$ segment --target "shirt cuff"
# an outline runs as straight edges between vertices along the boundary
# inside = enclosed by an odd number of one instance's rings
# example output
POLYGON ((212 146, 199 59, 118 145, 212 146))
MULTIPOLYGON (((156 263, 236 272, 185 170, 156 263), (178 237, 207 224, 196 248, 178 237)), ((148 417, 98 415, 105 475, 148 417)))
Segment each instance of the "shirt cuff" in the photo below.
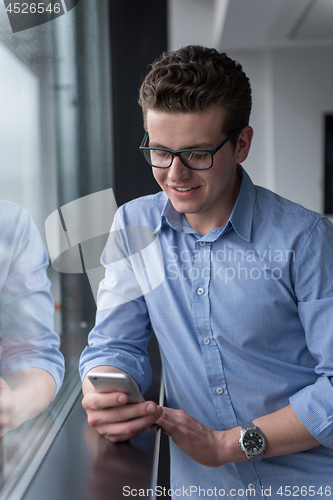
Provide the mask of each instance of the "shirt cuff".
POLYGON ((80 367, 80 374, 82 381, 85 376, 90 370, 99 366, 111 366, 119 369, 127 373, 136 381, 139 386, 141 393, 144 394, 151 384, 152 377, 152 373, 149 361, 145 360, 143 355, 139 361, 136 357, 123 355, 118 353, 108 356, 100 356, 97 351, 95 357, 91 347, 87 347, 83 352, 81 356, 80 367), (85 361, 86 356, 93 359, 85 361))
POLYGON ((293 409, 301 421, 313 437, 326 447, 333 449, 333 387, 328 377, 322 376, 312 385, 305 387, 290 398, 290 403, 293 409))
POLYGON ((18 371, 30 369, 35 368, 43 370, 48 373, 52 376, 54 380, 56 385, 56 389, 52 401, 53 401, 57 395, 62 385, 64 377, 65 371, 62 354, 59 352, 58 359, 53 363, 45 362, 41 359, 29 360, 22 362, 14 363, 16 362, 11 363, 9 367, 7 363, 5 370, 1 374, 5 380, 18 371))

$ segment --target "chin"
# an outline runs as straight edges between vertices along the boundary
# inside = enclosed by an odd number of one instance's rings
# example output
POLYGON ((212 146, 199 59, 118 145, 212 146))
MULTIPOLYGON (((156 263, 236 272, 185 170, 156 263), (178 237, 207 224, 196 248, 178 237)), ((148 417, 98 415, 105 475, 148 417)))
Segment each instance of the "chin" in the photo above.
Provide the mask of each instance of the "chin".
POLYGON ((170 198, 170 200, 172 204, 176 211, 177 211, 180 213, 191 213, 192 211, 188 203, 181 202, 178 200, 177 200, 170 198))

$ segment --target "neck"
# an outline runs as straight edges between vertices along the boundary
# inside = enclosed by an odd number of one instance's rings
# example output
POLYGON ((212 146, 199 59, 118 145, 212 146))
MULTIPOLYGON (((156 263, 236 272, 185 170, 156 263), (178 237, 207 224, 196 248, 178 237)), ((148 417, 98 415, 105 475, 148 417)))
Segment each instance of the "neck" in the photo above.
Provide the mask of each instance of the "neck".
POLYGON ((229 196, 223 199, 223 203, 211 211, 206 211, 190 214, 185 213, 184 215, 189 225, 203 236, 212 230, 218 227, 222 227, 227 224, 237 199, 240 190, 241 182, 241 177, 237 174, 235 178, 233 189, 230 192, 229 196))

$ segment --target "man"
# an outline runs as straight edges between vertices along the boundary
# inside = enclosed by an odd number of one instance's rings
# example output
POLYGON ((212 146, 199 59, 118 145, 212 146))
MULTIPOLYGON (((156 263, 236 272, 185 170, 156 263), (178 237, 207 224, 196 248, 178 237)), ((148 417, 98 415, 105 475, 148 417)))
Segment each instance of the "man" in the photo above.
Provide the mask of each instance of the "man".
POLYGON ((333 342, 332 321, 333 283, 331 276, 333 257, 333 230, 327 219, 253 184, 241 165, 249 153, 253 132, 249 124, 252 88, 240 65, 213 49, 191 46, 163 56, 155 62, 142 85, 140 95, 146 134, 141 148, 163 192, 127 203, 117 212, 112 231, 121 231, 129 243, 128 231, 130 226, 147 226, 156 230, 163 254, 166 275, 162 283, 140 297, 125 300, 138 272, 129 265, 122 270, 105 255, 106 276, 100 287, 97 321, 81 361, 84 396, 83 403, 90 424, 112 441, 126 440, 156 422, 171 438, 171 484, 176 496, 248 496, 279 498, 292 495, 320 498, 331 494, 333 455, 333 342), (151 324, 159 342, 164 370, 168 408, 161 408, 150 402, 127 406, 125 394, 97 394, 85 376, 88 371, 125 371, 133 377, 144 393, 150 382, 148 358, 145 351, 151 324))

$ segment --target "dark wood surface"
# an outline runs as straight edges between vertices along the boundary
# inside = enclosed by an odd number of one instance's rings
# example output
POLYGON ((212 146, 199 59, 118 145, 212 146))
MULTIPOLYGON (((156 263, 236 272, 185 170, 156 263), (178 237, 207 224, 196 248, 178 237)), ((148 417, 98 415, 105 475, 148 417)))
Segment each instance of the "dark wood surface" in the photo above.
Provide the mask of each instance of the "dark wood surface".
POLYGON ((113 500, 124 499, 129 491, 142 489, 146 490, 155 486, 152 482, 154 474, 155 446, 158 433, 155 427, 145 432, 128 442, 114 444, 102 437, 92 428, 87 423, 86 414, 81 405, 81 395, 62 429, 55 440, 22 500, 88 500, 113 500))

